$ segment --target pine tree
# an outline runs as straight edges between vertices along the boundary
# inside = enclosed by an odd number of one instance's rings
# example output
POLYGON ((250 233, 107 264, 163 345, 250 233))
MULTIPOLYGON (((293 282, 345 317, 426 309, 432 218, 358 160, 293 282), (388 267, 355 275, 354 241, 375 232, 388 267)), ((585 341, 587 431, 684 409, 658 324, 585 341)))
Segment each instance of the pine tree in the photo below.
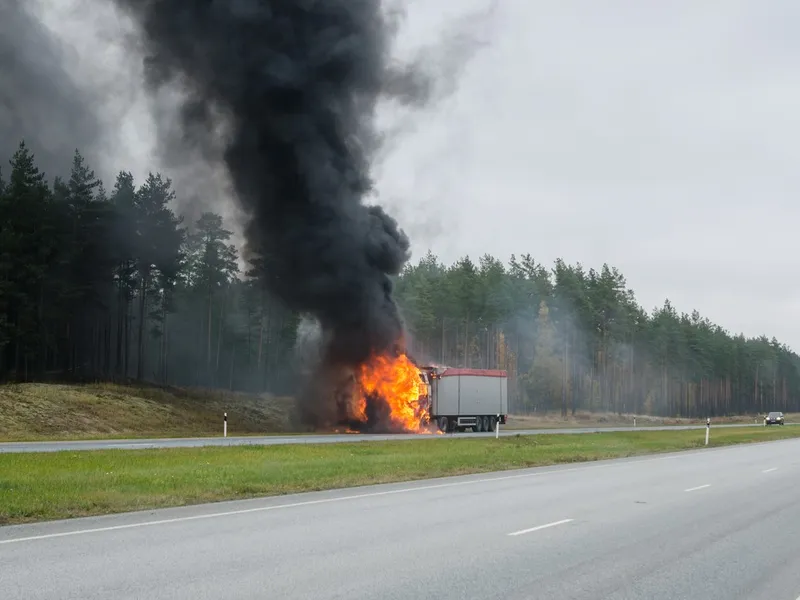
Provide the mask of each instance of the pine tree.
POLYGON ((22 142, 12 158, 9 180, 5 188, 0 209, 0 288, 4 315, 1 337, 6 342, 0 350, 0 373, 12 373, 15 379, 28 379, 36 369, 36 355, 46 341, 42 317, 42 307, 44 299, 44 286, 55 247, 52 232, 53 209, 51 192, 46 183, 44 173, 40 172, 28 147, 22 142))
POLYGON ((136 229, 135 246, 138 280, 138 321, 136 378, 141 381, 145 375, 145 334, 147 321, 150 315, 147 309, 149 295, 156 295, 155 301, 169 307, 168 298, 172 287, 179 271, 182 258, 181 248, 185 231, 180 227, 181 219, 176 217, 169 206, 175 199, 171 180, 158 174, 150 173, 146 181, 136 192, 134 202, 134 216, 136 229))

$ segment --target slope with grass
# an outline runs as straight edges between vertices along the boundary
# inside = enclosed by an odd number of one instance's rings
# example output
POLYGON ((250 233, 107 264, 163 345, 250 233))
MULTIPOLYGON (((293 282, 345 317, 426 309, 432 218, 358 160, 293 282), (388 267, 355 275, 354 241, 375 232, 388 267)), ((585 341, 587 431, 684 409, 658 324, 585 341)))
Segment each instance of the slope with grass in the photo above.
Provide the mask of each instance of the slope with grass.
MULTIPOLYGON (((188 437, 220 436, 222 427, 222 414, 228 412, 229 435, 292 433, 290 418, 294 402, 292 398, 229 392, 217 390, 103 383, 87 384, 61 384, 27 383, 0 385, 0 442, 91 439, 188 437)), ((563 419, 560 414, 512 415, 504 429, 546 429, 596 427, 625 427, 633 425, 634 415, 622 414, 580 412, 563 419)), ((636 427, 701 424, 698 420, 636 415, 636 427)), ((760 422, 757 414, 713 419, 718 424, 749 423, 760 422)), ((787 415, 787 422, 797 422, 797 415, 787 415)))
POLYGON ((103 383, 93 384, 56 384, 27 383, 0 385, 0 441, 153 437, 199 437, 220 435, 223 413, 227 411, 230 430, 238 434, 262 434, 288 431, 292 399, 218 391, 137 385, 133 386, 103 383))

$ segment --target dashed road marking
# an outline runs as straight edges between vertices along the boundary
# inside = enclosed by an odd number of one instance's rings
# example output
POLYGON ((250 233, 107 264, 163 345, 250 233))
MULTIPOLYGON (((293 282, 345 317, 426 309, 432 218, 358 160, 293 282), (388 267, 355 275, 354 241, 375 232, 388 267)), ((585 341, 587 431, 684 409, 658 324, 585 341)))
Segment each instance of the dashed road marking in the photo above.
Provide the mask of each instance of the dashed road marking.
POLYGON ((685 492, 690 492, 710 487, 710 484, 705 484, 703 485, 702 485, 686 489, 685 492))
POLYGON ((568 523, 573 521, 573 519, 565 519, 545 524, 530 528, 517 531, 507 534, 509 536, 517 536, 529 533, 556 526, 568 523))

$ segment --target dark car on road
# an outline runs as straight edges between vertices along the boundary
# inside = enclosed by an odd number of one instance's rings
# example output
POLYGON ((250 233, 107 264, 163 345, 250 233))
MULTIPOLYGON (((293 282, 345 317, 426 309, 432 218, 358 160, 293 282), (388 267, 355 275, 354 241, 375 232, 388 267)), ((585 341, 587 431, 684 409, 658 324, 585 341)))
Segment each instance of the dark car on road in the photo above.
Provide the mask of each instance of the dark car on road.
POLYGON ((765 418, 765 425, 771 425, 775 424, 782 425, 784 424, 784 416, 782 412, 770 412, 765 418))

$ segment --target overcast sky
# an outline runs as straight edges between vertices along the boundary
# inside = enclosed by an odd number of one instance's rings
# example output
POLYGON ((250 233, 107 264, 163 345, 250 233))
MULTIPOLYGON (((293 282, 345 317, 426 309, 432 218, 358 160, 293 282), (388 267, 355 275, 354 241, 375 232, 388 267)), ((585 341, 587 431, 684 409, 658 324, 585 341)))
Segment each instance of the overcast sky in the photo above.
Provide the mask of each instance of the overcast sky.
MULTIPOLYGON (((680 311, 697 310, 727 328, 754 336, 766 332, 800 350, 800 278, 796 277, 800 187, 798 168, 800 131, 800 37, 800 3, 789 0, 752 0, 643 2, 639 0, 500 0, 482 35, 492 42, 471 59, 453 96, 413 120, 376 172, 380 195, 412 238, 416 260, 430 247, 447 264, 467 253, 476 259, 485 252, 506 259, 513 253, 529 253, 548 266, 558 257, 598 269, 605 261, 621 269, 645 309, 651 309, 669 297, 680 311)), ((85 86, 103 84, 106 98, 102 114, 125 118, 115 134, 123 140, 108 157, 113 163, 144 172, 152 155, 153 134, 145 97, 135 91, 136 58, 113 47, 115 37, 129 26, 100 11, 87 26, 86 11, 72 12, 75 2, 37 0, 43 20, 77 49, 76 73, 85 86)), ((401 49, 427 44, 455 18, 488 4, 490 0, 408 0, 409 12, 400 42, 401 49)))
MULTIPOLYGON (((800 215, 800 2, 756 0, 642 2, 636 0, 576 1, 500 0, 492 28, 492 45, 473 58, 456 95, 406 137, 386 163, 380 178, 381 192, 426 213, 428 222, 410 230, 418 255, 429 246, 447 262, 467 253, 475 257, 486 252, 502 257, 527 252, 548 265, 558 257, 599 268, 605 261, 620 268, 644 307, 650 309, 669 297, 680 311, 696 309, 724 327, 750 335, 771 334, 800 350, 800 279, 797 275, 800 215)), ((431 32, 446 18, 442 9, 463 10, 487 0, 413 1, 408 31, 431 32)))

